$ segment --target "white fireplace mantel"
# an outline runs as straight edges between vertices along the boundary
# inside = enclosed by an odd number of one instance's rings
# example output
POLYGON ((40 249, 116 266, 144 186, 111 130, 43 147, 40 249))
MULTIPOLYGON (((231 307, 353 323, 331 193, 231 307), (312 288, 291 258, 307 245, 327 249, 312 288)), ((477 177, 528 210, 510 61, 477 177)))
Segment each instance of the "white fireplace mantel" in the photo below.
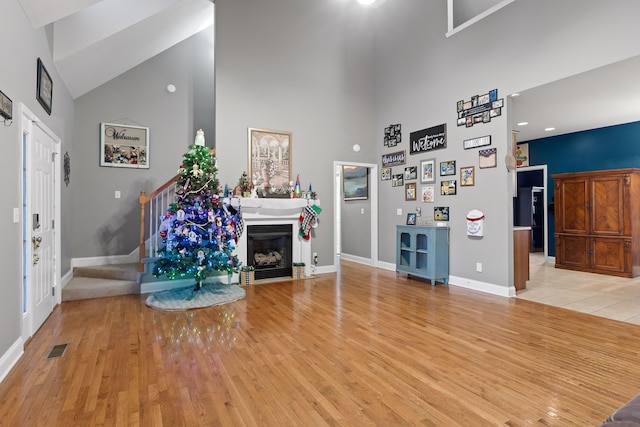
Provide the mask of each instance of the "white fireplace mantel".
POLYGON ((291 224, 293 233, 292 245, 293 257, 293 262, 304 262, 308 268, 305 268, 305 276, 311 276, 311 255, 310 240, 304 240, 299 234, 299 220, 302 209, 308 205, 320 205, 319 200, 296 199, 282 198, 239 198, 242 216, 245 224, 245 231, 239 239, 236 250, 236 254, 243 265, 247 265, 247 243, 246 230, 249 225, 262 225, 291 224))

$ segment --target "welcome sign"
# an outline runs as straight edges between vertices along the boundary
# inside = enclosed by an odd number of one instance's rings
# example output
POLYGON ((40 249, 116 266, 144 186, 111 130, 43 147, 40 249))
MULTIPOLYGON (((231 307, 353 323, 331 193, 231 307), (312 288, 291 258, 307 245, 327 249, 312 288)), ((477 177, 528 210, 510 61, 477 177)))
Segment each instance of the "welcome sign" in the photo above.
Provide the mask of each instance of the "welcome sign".
POLYGON ((446 148, 446 123, 433 127, 410 133, 410 155, 446 148))

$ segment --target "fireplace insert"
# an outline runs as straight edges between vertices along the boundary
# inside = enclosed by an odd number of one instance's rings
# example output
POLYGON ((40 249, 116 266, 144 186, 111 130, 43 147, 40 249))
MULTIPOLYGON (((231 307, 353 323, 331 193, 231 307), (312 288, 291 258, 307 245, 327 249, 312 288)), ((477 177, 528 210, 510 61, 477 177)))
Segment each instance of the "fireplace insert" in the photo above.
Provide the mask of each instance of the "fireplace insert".
POLYGON ((291 224, 271 224, 267 225, 249 225, 247 228, 247 264, 252 265, 255 269, 255 280, 270 278, 287 277, 292 277, 292 237, 293 233, 291 224))

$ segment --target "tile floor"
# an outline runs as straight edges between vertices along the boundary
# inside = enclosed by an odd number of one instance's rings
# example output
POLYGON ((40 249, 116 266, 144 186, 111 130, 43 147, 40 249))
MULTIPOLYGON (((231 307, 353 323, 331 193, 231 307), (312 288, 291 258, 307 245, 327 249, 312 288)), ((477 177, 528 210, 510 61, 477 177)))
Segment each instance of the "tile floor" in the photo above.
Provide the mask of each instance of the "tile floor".
POLYGON ((612 276, 559 269, 555 268, 553 262, 545 263, 543 253, 531 253, 530 258, 530 279, 527 283, 525 289, 517 293, 516 297, 607 318, 640 325, 640 277, 631 279, 612 276))

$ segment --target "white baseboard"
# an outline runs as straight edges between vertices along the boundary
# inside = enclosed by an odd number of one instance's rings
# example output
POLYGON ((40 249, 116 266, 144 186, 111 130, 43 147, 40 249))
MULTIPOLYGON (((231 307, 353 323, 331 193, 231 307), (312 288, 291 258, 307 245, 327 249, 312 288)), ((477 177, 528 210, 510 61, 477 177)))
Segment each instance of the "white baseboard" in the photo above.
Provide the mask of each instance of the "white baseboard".
POLYGON ((10 348, 0 358, 0 382, 2 382, 11 370, 15 364, 19 361, 23 353, 24 344, 22 338, 18 338, 10 348))
POLYGON ((449 285, 461 287, 495 295, 506 297, 516 297, 516 291, 514 286, 507 287, 485 282, 478 281, 455 276, 449 276, 449 285))
POLYGON ((312 266, 311 269, 311 275, 329 273, 333 273, 337 271, 336 266, 334 265, 328 265, 326 266, 312 266))
POLYGON ((372 261, 370 258, 366 258, 354 255, 352 255, 343 253, 340 255, 341 259, 354 262, 371 266, 372 265, 372 261))
POLYGON ((80 267, 101 265, 118 264, 125 263, 138 262, 138 257, 131 254, 127 255, 123 255, 103 256, 97 257, 75 258, 71 259, 71 267, 80 267))
MULTIPOLYGON (((506 287, 497 285, 490 283, 483 282, 464 278, 455 276, 449 276, 448 285, 461 287, 495 295, 507 297, 512 297, 516 295, 515 288, 514 286, 506 287)), ((395 263, 379 262, 377 267, 395 272, 396 268, 395 263)))
POLYGON ((387 270, 392 271, 396 271, 396 265, 395 263, 391 263, 380 261, 378 263, 378 267, 387 270))

